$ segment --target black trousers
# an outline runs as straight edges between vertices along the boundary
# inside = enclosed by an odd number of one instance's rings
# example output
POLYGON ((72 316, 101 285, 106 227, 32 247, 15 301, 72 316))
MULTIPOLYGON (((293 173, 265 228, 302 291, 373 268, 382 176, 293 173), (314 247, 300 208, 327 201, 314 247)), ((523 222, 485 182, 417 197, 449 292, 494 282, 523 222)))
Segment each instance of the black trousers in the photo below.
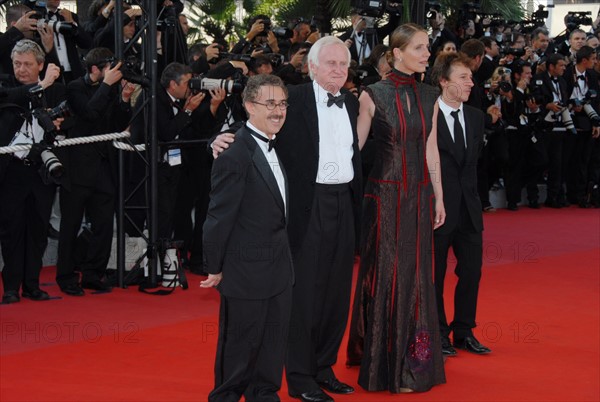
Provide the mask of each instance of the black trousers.
POLYGON ((441 336, 448 337, 451 331, 455 340, 468 336, 472 336, 472 330, 476 325, 476 315, 479 284, 481 276, 482 260, 482 233, 475 231, 467 225, 462 223, 467 222, 468 214, 465 208, 461 208, 461 219, 457 228, 450 233, 441 235, 434 231, 434 242, 435 256, 434 279, 441 336), (444 282, 447 269, 449 247, 453 249, 457 262, 454 272, 458 278, 454 294, 454 320, 449 324, 445 314, 444 291, 444 282))
POLYGON ((157 175, 158 195, 158 239, 171 239, 173 232, 173 226, 178 186, 181 174, 181 165, 173 166, 163 162, 158 165, 157 175))
POLYGON ((4 263, 2 275, 4 291, 18 291, 22 286, 24 291, 31 291, 39 288, 39 276, 42 265, 42 258, 47 245, 48 226, 56 186, 43 184, 36 167, 26 166, 20 161, 15 158, 8 164, 5 177, 0 183, 0 241, 4 263))
POLYGON ((563 175, 563 148, 565 140, 566 132, 562 131, 551 131, 545 133, 545 143, 547 148, 548 160, 547 198, 546 201, 558 201, 560 197, 564 196, 564 192, 562 186, 564 180, 563 175))
POLYGON ((592 156, 594 141, 591 131, 578 131, 577 135, 572 137, 573 147, 569 162, 566 167, 566 178, 568 195, 568 199, 573 203, 579 202, 586 198, 587 189, 589 180, 589 169, 592 156))
POLYGON ((189 262, 189 266, 202 267, 203 262, 202 239, 203 233, 202 229, 208 209, 210 188, 210 167, 204 167, 193 164, 190 166, 183 166, 177 192, 178 193, 175 205, 174 220, 174 238, 177 240, 184 240, 184 254, 187 258, 187 253, 190 252, 189 262), (194 220, 192 223, 192 209, 194 212, 194 220))
POLYGON ((219 334, 215 364, 215 387, 209 395, 208 400, 212 402, 238 402, 244 394, 246 402, 272 402, 280 400, 277 394, 281 385, 291 309, 292 289, 290 285, 281 293, 271 298, 263 300, 247 300, 228 297, 221 295, 219 322, 219 334))
POLYGON ((60 200, 61 218, 56 278, 58 286, 63 287, 80 282, 74 268, 78 268, 82 273, 82 281, 91 281, 100 280, 104 277, 110 256, 113 234, 113 226, 115 210, 115 187, 110 168, 109 162, 105 160, 98 172, 95 182, 87 186, 72 184, 70 192, 63 187, 60 191, 60 200), (77 259, 77 236, 80 229, 84 213, 91 226, 92 236, 89 242, 85 256, 81 260, 77 259))
POLYGON ((509 161, 507 169, 507 173, 505 179, 506 197, 508 203, 519 203, 521 199, 521 191, 523 187, 523 180, 525 172, 527 142, 530 141, 530 136, 526 133, 519 130, 510 130, 506 129, 506 135, 508 140, 509 150, 509 161))
POLYGON ((348 184, 334 185, 317 185, 315 189, 315 197, 305 239, 298 254, 294 259, 295 273, 295 284, 293 292, 292 315, 286 363, 286 375, 290 396, 320 389, 317 382, 334 377, 332 367, 335 363, 347 322, 350 300, 355 238, 353 209, 350 189, 348 184))

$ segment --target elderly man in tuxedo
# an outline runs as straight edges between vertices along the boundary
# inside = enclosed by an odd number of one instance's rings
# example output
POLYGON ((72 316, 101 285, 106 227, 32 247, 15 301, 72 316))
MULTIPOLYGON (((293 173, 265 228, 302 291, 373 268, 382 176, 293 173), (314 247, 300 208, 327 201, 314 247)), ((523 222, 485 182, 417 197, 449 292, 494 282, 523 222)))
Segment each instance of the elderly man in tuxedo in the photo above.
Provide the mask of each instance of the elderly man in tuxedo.
POLYGON ((439 99, 438 130, 438 146, 440 157, 444 203, 447 215, 445 224, 434 232, 435 265, 434 270, 434 278, 443 352, 447 356, 457 355, 456 348, 464 349, 474 354, 490 354, 490 349, 481 344, 474 336, 472 330, 476 325, 476 314, 478 293, 482 264, 482 238, 483 224, 481 203, 477 191, 477 162, 482 146, 482 137, 484 125, 484 114, 479 110, 465 104, 474 85, 469 59, 461 53, 439 55, 433 68, 432 79, 443 91, 439 99), (447 269, 448 251, 452 246, 457 262, 454 272, 459 277, 454 296, 454 318, 450 325, 447 321, 444 304, 444 281, 447 269), (449 339, 451 331, 453 335, 454 348, 449 339))
POLYGON ((214 162, 211 180, 210 204, 203 230, 205 270, 209 273, 208 278, 201 283, 201 287, 217 287, 221 294, 219 337, 215 367, 215 387, 209 396, 209 401, 237 401, 244 395, 246 401, 267 402, 280 400, 277 394, 281 384, 291 306, 293 275, 292 259, 286 228, 289 216, 289 199, 286 180, 278 155, 272 146, 276 136, 285 121, 287 105, 287 90, 280 78, 270 75, 256 75, 249 80, 243 94, 244 106, 249 115, 249 121, 236 132, 236 141, 229 150, 214 162))
MULTIPOLYGON (((289 104, 288 117, 280 133, 276 148, 289 179, 290 210, 288 222, 288 232, 295 270, 295 285, 293 290, 292 311, 286 363, 286 376, 290 395, 303 401, 330 401, 334 400, 322 390, 345 395, 355 391, 352 387, 338 380, 333 370, 347 322, 350 299, 355 241, 362 194, 360 157, 356 127, 358 104, 357 98, 343 88, 350 63, 350 52, 341 40, 332 36, 322 38, 313 45, 308 55, 310 75, 314 82, 289 87, 289 104)), ((211 144, 215 157, 233 142, 232 134, 222 134, 211 144)))

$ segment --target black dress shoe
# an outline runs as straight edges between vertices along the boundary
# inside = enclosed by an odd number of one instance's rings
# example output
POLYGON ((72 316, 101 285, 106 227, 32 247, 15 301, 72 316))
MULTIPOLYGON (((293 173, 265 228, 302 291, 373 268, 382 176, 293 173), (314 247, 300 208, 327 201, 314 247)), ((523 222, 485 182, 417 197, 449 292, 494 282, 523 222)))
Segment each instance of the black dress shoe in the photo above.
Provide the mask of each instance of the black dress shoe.
POLYGON ((328 379, 324 381, 317 381, 318 385, 322 388, 332 393, 339 394, 349 394, 354 393, 355 389, 349 385, 341 382, 337 378, 333 377, 335 378, 328 379))
POLYGON ((549 199, 551 200, 546 200, 544 204, 548 207, 558 209, 562 208, 562 205, 556 200, 549 199))
POLYGON ((299 395, 289 395, 294 398, 299 399, 304 402, 334 402, 334 399, 321 390, 314 391, 303 393, 299 395))
POLYGON ((514 203, 510 202, 509 204, 508 202, 507 210, 512 211, 518 211, 519 208, 518 207, 516 203, 514 203))
POLYGON ((112 289, 112 287, 102 281, 97 279, 98 280, 86 281, 82 281, 81 287, 85 289, 90 289, 98 291, 106 292, 110 292, 112 289))
POLYGON ((480 343, 474 336, 470 336, 460 339, 454 339, 454 347, 468 351, 475 354, 486 354, 491 353, 490 349, 480 343))
POLYGON ((443 337, 442 340, 442 352, 444 356, 448 356, 452 357, 457 355, 457 351, 456 350, 452 345, 448 337, 443 337))
POLYGON ((42 301, 49 300, 50 298, 48 293, 38 288, 39 289, 34 289, 31 291, 23 291, 22 296, 26 298, 28 298, 35 301, 42 301))
POLYGON ((75 284, 71 284, 60 288, 62 292, 68 295, 73 296, 84 296, 85 292, 83 290, 79 285, 75 284))
POLYGON ((536 201, 529 201, 528 206, 532 209, 539 209, 541 208, 538 202, 536 201))
POLYGON ((2 299, 2 304, 7 304, 16 303, 20 301, 20 298, 18 294, 18 291, 7 291, 3 294, 2 299))

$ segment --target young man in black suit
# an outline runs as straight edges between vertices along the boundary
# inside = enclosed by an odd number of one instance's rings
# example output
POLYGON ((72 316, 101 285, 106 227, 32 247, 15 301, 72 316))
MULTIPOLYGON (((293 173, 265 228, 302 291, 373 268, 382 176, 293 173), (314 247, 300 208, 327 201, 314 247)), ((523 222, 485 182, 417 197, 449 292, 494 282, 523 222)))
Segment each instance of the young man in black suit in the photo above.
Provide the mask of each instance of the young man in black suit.
POLYGON ((568 103, 569 99, 566 82, 563 77, 567 64, 564 55, 557 53, 548 57, 546 63, 547 71, 537 75, 533 81, 541 83, 541 92, 544 98, 543 111, 546 128, 544 132, 544 140, 548 157, 548 172, 546 206, 553 208, 561 208, 566 205, 566 199, 563 187, 564 178, 562 174, 563 170, 564 144, 567 136, 575 133, 568 134, 564 121, 562 112, 568 103))
POLYGON ((483 226, 481 202, 477 194, 477 162, 482 146, 482 137, 484 125, 484 116, 482 112, 465 104, 469 97, 473 84, 469 61, 462 53, 440 55, 433 66, 432 79, 443 90, 439 102, 440 112, 438 116, 438 144, 441 166, 441 177, 447 216, 444 225, 434 232, 435 266, 434 280, 435 284, 443 352, 447 357, 456 355, 455 347, 477 354, 490 353, 490 349, 481 344, 474 336, 472 330, 476 325, 476 310, 482 263, 482 236, 483 226), (455 270, 458 280, 454 296, 454 320, 449 324, 446 318, 443 294, 445 277, 447 268, 448 252, 451 246, 457 259, 455 270), (453 333, 454 348, 448 337, 453 333))
POLYGON ((598 114, 600 110, 600 99, 597 94, 600 93, 600 84, 598 80, 598 75, 593 68, 597 60, 596 50, 588 46, 583 46, 576 52, 576 63, 567 68, 564 75, 567 85, 567 94, 570 94, 570 100, 572 104, 573 121, 577 131, 577 136, 569 136, 567 140, 573 149, 570 159, 563 162, 566 178, 568 199, 573 203, 577 203, 580 207, 585 208, 590 207, 588 169, 594 146, 594 141, 600 134, 600 118, 598 114))
POLYGON ((205 269, 210 275, 200 286, 205 288, 216 287, 221 293, 219 336, 215 366, 215 387, 208 397, 209 401, 238 401, 244 395, 246 401, 265 402, 280 400, 277 394, 281 384, 291 306, 293 271, 290 247, 286 229, 289 216, 287 182, 276 151, 271 147, 285 120, 287 107, 287 91, 280 78, 270 75, 256 75, 249 80, 243 94, 244 105, 250 119, 236 134, 236 140, 227 151, 215 161, 212 168, 210 203, 204 227, 204 253, 205 269))
MULTIPOLYGON (((339 394, 354 393, 354 388, 337 380, 332 368, 335 363, 347 322, 350 300, 356 233, 362 196, 361 164, 356 127, 359 106, 356 97, 343 88, 350 63, 350 52, 340 39, 330 36, 319 39, 312 47, 308 56, 310 72, 313 82, 290 87, 288 116, 277 143, 277 149, 290 182, 290 207, 288 231, 296 275, 292 305, 292 316, 286 363, 286 376, 290 395, 303 401, 333 401, 322 389, 339 394)), ((218 156, 233 140, 231 135, 222 134, 212 143, 213 153, 218 156)))

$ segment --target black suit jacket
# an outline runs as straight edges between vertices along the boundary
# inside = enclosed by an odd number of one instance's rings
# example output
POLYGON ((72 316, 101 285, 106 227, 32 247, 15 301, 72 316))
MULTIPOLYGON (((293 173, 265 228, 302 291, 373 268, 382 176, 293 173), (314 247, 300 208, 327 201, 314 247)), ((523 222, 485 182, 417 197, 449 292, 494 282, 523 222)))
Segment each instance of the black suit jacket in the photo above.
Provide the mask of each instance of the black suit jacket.
MULTIPOLYGON (((287 172, 290 190, 290 209, 288 230, 293 254, 297 252, 302 245, 307 229, 313 205, 319 158, 319 135, 318 117, 313 82, 288 87, 289 94, 288 101, 290 105, 284 126, 277 137, 277 152, 287 172)), ((344 88, 341 93, 345 93, 345 106, 349 116, 353 134, 353 147, 354 153, 352 161, 354 172, 354 180, 350 183, 353 193, 353 201, 355 220, 355 227, 358 231, 362 196, 362 174, 361 163, 356 126, 359 105, 357 98, 344 88)))
MULTIPOLYGON (((206 220, 203 227, 204 263, 205 271, 212 274, 223 273, 223 278, 219 288, 223 295, 243 299, 265 299, 277 295, 293 282, 293 269, 291 253, 286 228, 288 215, 274 175, 262 151, 246 126, 236 132, 236 141, 214 161, 211 178, 210 202, 206 220)), ((286 190, 287 206, 291 198, 286 190)))
POLYGON ((459 163, 454 151, 454 143, 444 116, 442 112, 438 112, 437 137, 442 175, 442 183, 444 203, 446 214, 445 224, 435 231, 440 234, 449 234, 460 226, 461 208, 466 208, 472 224, 471 228, 461 228, 466 230, 470 229, 479 232, 483 230, 482 208, 477 189, 477 161, 481 152, 484 124, 483 112, 467 105, 463 105, 466 129, 465 129, 467 146, 464 164, 459 163))

